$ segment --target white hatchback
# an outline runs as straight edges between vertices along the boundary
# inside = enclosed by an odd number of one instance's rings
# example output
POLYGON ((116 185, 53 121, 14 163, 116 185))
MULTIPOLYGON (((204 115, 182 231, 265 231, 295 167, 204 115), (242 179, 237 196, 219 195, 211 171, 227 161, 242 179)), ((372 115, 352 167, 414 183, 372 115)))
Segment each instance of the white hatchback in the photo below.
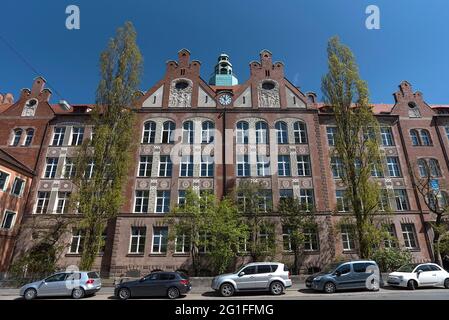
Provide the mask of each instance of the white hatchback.
POLYGON ((443 286, 449 290, 449 273, 436 264, 432 263, 423 263, 421 264, 407 264, 401 267, 395 272, 389 274, 387 282, 390 286, 406 287, 411 290, 413 290, 419 287, 432 287, 443 286))

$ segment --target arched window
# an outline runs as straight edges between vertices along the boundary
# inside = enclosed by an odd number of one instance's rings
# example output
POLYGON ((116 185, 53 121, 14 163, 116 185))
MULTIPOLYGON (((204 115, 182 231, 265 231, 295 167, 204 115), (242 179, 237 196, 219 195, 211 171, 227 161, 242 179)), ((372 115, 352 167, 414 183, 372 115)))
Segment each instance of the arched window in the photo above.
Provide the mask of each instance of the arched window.
POLYGON ((429 159, 429 167, 430 173, 432 177, 441 177, 441 172, 440 167, 438 161, 439 160, 433 159, 429 159))
POLYGON ((162 137, 161 142, 162 143, 173 143, 174 141, 174 137, 175 123, 171 121, 167 121, 163 123, 162 137))
POLYGON ((417 146, 421 145, 421 143, 417 130, 413 129, 411 130, 410 131, 410 135, 412 143, 413 146, 417 146))
POLYGON ((268 127, 266 122, 262 121, 258 121, 256 124, 256 144, 267 144, 268 142, 268 127))
POLYGON ((430 135, 430 134, 427 130, 423 129, 420 132, 421 139, 422 145, 427 146, 428 146, 432 145, 432 141, 430 135))
POLYGON ((239 144, 248 144, 248 130, 249 126, 248 123, 244 121, 241 121, 236 124, 236 143, 239 144))
POLYGON ((30 146, 32 142, 34 134, 34 129, 27 129, 26 132, 26 137, 24 142, 24 146, 30 146))
POLYGON ((298 121, 294 123, 294 132, 295 144, 306 144, 307 142, 307 138, 306 127, 305 123, 298 121))
POLYGON ((144 144, 151 144, 155 143, 156 123, 152 121, 147 121, 144 125, 144 129, 143 133, 142 142, 144 144))
POLYGON ((287 144, 288 142, 288 137, 287 124, 284 122, 280 121, 275 124, 275 125, 277 136, 277 143, 280 144, 287 144))
POLYGON ((206 144, 211 143, 214 141, 214 123, 210 121, 204 121, 202 124, 202 143, 206 144))
POLYGON ((418 169, 420 177, 424 177, 423 178, 428 176, 428 167, 427 162, 423 159, 418 159, 417 163, 418 165, 418 169))
POLYGON ((15 129, 14 132, 13 138, 11 142, 11 146, 18 146, 20 142, 22 136, 23 130, 21 129, 15 129))
POLYGON ((194 125, 193 121, 185 121, 183 125, 183 143, 189 144, 193 144, 194 142, 194 125))

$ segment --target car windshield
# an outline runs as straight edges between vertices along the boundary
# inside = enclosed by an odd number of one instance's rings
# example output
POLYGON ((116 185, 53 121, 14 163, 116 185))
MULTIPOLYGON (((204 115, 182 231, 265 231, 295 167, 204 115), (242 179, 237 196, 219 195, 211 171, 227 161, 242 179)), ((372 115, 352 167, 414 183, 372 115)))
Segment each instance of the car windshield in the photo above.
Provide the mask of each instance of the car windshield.
POLYGON ((414 268, 419 265, 417 264, 406 264, 402 266, 396 271, 401 272, 406 272, 410 273, 413 272, 414 268))
POLYGON ((324 274, 325 273, 330 273, 336 269, 340 264, 341 266, 341 263, 332 263, 328 265, 323 269, 324 274))

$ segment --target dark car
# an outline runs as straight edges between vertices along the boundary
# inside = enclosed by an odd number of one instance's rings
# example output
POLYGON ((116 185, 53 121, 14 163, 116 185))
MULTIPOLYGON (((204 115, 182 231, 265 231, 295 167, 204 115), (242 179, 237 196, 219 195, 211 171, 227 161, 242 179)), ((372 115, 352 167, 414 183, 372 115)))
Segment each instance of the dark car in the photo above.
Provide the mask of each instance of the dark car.
POLYGON ((175 299, 184 294, 188 293, 191 289, 191 285, 188 277, 184 274, 177 272, 154 272, 138 280, 125 282, 116 285, 114 295, 122 300, 125 300, 132 297, 160 297, 165 296, 171 299, 175 299))
POLYGON ((359 260, 340 263, 334 263, 327 266, 323 272, 309 276, 306 280, 306 287, 321 291, 328 293, 333 293, 338 290, 353 289, 368 289, 372 291, 376 291, 379 290, 380 279, 379 274, 379 270, 376 262, 367 260, 359 260))

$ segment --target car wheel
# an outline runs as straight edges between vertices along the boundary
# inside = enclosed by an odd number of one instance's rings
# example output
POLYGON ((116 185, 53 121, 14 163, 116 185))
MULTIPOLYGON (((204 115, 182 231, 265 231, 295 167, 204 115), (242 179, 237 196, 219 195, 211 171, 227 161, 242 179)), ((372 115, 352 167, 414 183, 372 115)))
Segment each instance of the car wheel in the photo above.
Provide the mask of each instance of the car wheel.
POLYGON ((31 288, 29 289, 27 289, 24 293, 24 299, 27 300, 33 300, 37 295, 37 291, 35 289, 31 288))
POLYGON ((167 294, 168 298, 171 299, 175 299, 179 297, 180 295, 180 294, 179 290, 175 287, 172 287, 168 289, 167 294))
POLYGON ((444 283, 444 287, 447 289, 449 289, 449 278, 448 278, 446 279, 445 279, 444 283))
POLYGON ((233 295, 235 290, 232 284, 228 283, 225 283, 220 286, 220 294, 224 297, 229 297, 233 295))
POLYGON ((75 288, 74 290, 73 288, 72 294, 73 295, 71 295, 73 299, 80 299, 84 297, 85 293, 83 289, 81 288, 75 288))
POLYGON ((118 297, 122 300, 126 300, 130 298, 131 294, 129 289, 125 288, 121 288, 118 292, 118 297))
POLYGON ((336 289, 336 288, 335 284, 331 282, 327 282, 324 286, 324 292, 327 293, 332 294, 330 293, 335 293, 336 289))
POLYGON ((410 290, 415 290, 417 288, 417 284, 415 280, 409 280, 407 284, 407 288, 410 290))
POLYGON ((270 290, 271 294, 275 295, 279 295, 283 293, 284 289, 284 287, 282 283, 278 281, 275 281, 270 284, 270 290))

